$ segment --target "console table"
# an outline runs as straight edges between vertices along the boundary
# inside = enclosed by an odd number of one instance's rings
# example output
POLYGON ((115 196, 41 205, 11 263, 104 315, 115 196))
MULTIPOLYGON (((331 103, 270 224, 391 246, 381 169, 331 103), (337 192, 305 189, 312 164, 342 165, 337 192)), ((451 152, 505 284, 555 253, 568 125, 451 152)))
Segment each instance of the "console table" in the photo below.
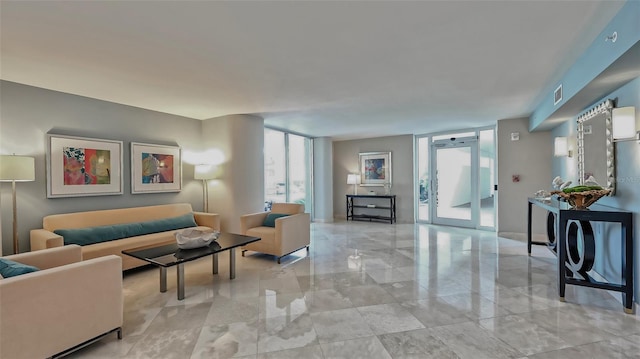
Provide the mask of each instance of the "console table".
POLYGON ((633 270, 634 266, 633 255, 633 213, 595 204, 586 210, 579 210, 571 209, 568 203, 552 199, 528 198, 528 223, 527 236, 528 254, 531 255, 531 245, 547 245, 558 257, 558 289, 560 300, 564 301, 566 284, 577 285, 609 290, 623 293, 622 298, 625 312, 632 313, 633 307, 633 270), (620 223, 621 267, 621 283, 617 284, 613 283, 597 281, 587 273, 592 269, 595 257, 595 240, 613 240, 613 238, 595 238, 591 222, 599 222, 620 223), (548 211, 547 224, 547 232, 550 242, 538 242, 532 241, 532 204, 548 211), (582 240, 581 247, 577 241, 582 240))
POLYGON ((392 224, 396 222, 396 195, 346 195, 347 220, 363 220, 374 221, 372 220, 388 221, 392 224), (384 199, 385 204, 381 205, 379 199, 384 199))

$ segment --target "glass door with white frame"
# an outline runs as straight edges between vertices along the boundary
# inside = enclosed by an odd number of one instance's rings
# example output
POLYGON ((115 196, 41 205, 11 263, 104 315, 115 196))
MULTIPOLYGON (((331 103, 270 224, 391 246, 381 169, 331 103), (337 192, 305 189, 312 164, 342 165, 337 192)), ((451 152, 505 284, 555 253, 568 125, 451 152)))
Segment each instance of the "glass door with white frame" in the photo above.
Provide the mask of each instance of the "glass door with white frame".
POLYGON ((495 186, 495 130, 492 128, 479 131, 479 140, 478 144, 479 160, 479 185, 480 207, 480 219, 479 228, 486 229, 495 229, 495 214, 496 198, 497 192, 495 186))
POLYGON ((429 158, 430 137, 418 137, 416 143, 417 157, 417 161, 416 165, 418 170, 417 172, 418 176, 417 180, 418 182, 417 191, 418 197, 416 201, 417 203, 417 218, 418 222, 426 222, 430 221, 429 212, 430 179, 429 158))
POLYGON ((464 227, 476 228, 478 224, 478 175, 477 137, 473 136, 461 138, 434 140, 431 146, 431 196, 430 205, 432 217, 432 223, 464 227))

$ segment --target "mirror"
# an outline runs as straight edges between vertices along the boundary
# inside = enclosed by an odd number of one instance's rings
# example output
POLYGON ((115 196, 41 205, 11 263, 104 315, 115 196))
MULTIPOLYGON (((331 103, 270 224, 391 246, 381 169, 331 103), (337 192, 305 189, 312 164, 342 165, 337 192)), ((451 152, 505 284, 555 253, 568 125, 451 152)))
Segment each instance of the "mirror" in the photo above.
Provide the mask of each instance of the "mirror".
POLYGON ((578 163, 578 178, 580 184, 584 184, 584 181, 591 176, 604 188, 612 189, 611 196, 615 191, 614 183, 615 167, 614 148, 612 134, 612 118, 613 100, 605 100, 585 112, 579 116, 577 121, 578 163))

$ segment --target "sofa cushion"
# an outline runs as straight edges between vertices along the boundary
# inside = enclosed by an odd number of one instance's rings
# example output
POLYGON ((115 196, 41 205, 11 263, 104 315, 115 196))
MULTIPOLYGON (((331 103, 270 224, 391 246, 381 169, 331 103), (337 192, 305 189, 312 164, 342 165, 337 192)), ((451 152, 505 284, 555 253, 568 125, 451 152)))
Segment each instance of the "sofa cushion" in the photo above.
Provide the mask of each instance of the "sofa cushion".
POLYGON ((92 227, 73 229, 58 229, 53 232, 64 237, 64 245, 70 244, 87 245, 109 241, 153 233, 157 233, 172 230, 193 227, 197 226, 192 213, 181 216, 157 220, 142 222, 92 227))
POLYGON ((0 274, 3 278, 7 278, 33 272, 40 270, 34 266, 26 265, 21 263, 6 259, 0 257, 0 274))
POLYGON ((263 223, 263 226, 268 227, 275 227, 275 220, 279 218, 288 216, 291 214, 277 213, 269 213, 266 217, 263 223))

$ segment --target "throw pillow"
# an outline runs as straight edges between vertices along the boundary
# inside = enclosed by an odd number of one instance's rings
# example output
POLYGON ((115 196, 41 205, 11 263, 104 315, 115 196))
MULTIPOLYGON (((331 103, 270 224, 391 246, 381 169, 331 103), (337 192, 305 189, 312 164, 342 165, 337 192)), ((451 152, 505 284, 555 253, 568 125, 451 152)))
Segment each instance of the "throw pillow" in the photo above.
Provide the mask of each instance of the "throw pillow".
POLYGON ((72 244, 87 245, 137 236, 197 226, 192 212, 181 216, 143 222, 137 222, 91 227, 72 229, 60 229, 54 230, 54 233, 63 236, 65 245, 72 244))
POLYGON ((16 276, 37 271, 39 270, 38 268, 13 261, 6 259, 0 258, 0 274, 3 278, 7 278, 16 276))
POLYGON ((270 227, 275 227, 275 220, 279 218, 289 216, 290 214, 273 213, 269 213, 265 219, 263 223, 263 226, 270 227))

